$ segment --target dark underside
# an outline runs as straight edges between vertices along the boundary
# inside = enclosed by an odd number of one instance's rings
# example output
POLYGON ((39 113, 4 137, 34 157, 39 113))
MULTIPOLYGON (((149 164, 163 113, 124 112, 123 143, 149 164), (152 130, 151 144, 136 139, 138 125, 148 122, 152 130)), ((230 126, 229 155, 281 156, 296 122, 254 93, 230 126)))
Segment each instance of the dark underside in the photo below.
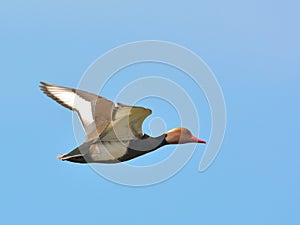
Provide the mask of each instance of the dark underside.
POLYGON ((131 141, 128 146, 126 154, 119 158, 115 160, 103 161, 94 161, 87 155, 82 156, 80 152, 79 148, 77 148, 72 151, 64 156, 72 156, 62 160, 73 162, 76 163, 117 163, 130 160, 132 159, 153 151, 163 146, 168 144, 166 140, 165 141, 166 134, 160 135, 162 136, 154 137, 154 138, 146 134, 144 134, 141 138, 131 141))
POLYGON ((149 136, 149 135, 144 134, 142 138, 137 140, 131 141, 127 149, 127 153, 123 156, 117 160, 121 162, 126 161, 137 157, 153 151, 167 144, 166 139, 165 141, 166 134, 164 134, 160 136, 154 138, 149 136))

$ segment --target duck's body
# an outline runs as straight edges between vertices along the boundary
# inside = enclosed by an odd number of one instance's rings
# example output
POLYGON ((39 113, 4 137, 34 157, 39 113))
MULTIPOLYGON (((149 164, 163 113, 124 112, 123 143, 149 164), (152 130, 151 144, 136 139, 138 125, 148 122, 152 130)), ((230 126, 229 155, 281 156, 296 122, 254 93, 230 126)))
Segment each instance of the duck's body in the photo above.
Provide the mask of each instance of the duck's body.
POLYGON ((88 143, 84 143, 69 153, 64 155, 60 156, 62 160, 80 163, 117 163, 127 161, 153 151, 163 146, 168 144, 165 138, 166 134, 156 137, 151 137, 145 133, 142 137, 134 140, 123 142, 117 142, 107 141, 101 142, 100 140, 88 143), (81 153, 86 152, 85 155, 81 153))
POLYGON ((167 144, 181 144, 190 142, 201 143, 206 143, 204 141, 192 136, 191 132, 185 128, 176 128, 157 137, 152 137, 142 132, 142 124, 145 118, 151 114, 151 110, 141 107, 129 106, 119 103, 116 105, 108 99, 84 91, 58 86, 48 84, 41 82, 41 90, 47 95, 62 105, 77 112, 81 121, 87 136, 84 143, 67 154, 59 155, 57 159, 80 163, 116 163, 126 161, 140 156, 153 151, 167 144))

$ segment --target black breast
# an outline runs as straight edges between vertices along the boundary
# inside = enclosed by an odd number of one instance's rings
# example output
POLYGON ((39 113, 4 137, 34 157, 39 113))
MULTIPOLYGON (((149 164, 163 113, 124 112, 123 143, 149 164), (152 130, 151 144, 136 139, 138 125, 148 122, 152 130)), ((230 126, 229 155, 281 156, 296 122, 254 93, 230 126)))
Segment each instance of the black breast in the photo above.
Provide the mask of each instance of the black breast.
POLYGON ((137 157, 142 155, 153 151, 167 144, 168 144, 165 139, 166 135, 166 134, 160 135, 162 136, 154 137, 154 138, 149 136, 149 135, 144 134, 141 138, 130 142, 127 148, 127 153, 117 160, 122 161, 126 161, 137 157))

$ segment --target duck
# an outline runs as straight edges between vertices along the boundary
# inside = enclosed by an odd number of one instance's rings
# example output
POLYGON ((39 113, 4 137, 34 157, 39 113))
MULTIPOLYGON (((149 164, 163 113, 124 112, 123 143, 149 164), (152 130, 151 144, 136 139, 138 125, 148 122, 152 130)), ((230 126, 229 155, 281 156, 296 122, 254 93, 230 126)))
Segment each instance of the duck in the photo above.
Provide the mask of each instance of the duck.
POLYGON ((55 101, 65 107, 76 112, 80 120, 85 133, 86 137, 83 143, 68 153, 58 155, 57 160, 67 161, 75 163, 118 163, 128 161, 154 151, 166 145, 176 144, 195 143, 205 144, 207 142, 192 135, 191 131, 186 128, 179 127, 170 130, 157 137, 152 137, 146 134, 142 130, 142 125, 145 119, 152 113, 151 109, 138 106, 132 106, 114 102, 104 97, 82 90, 55 85, 43 82, 40 82, 40 88, 42 92, 55 101))

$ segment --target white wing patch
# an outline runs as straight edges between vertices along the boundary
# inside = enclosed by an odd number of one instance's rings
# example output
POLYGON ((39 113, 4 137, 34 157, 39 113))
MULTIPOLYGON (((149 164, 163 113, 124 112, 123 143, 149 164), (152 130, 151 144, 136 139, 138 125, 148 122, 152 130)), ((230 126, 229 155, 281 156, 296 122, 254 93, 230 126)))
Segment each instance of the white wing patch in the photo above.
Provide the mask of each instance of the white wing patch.
POLYGON ((74 107, 77 111, 83 122, 85 128, 86 130, 88 126, 94 122, 93 114, 92 109, 91 103, 89 102, 77 95, 75 95, 74 106, 74 107))

